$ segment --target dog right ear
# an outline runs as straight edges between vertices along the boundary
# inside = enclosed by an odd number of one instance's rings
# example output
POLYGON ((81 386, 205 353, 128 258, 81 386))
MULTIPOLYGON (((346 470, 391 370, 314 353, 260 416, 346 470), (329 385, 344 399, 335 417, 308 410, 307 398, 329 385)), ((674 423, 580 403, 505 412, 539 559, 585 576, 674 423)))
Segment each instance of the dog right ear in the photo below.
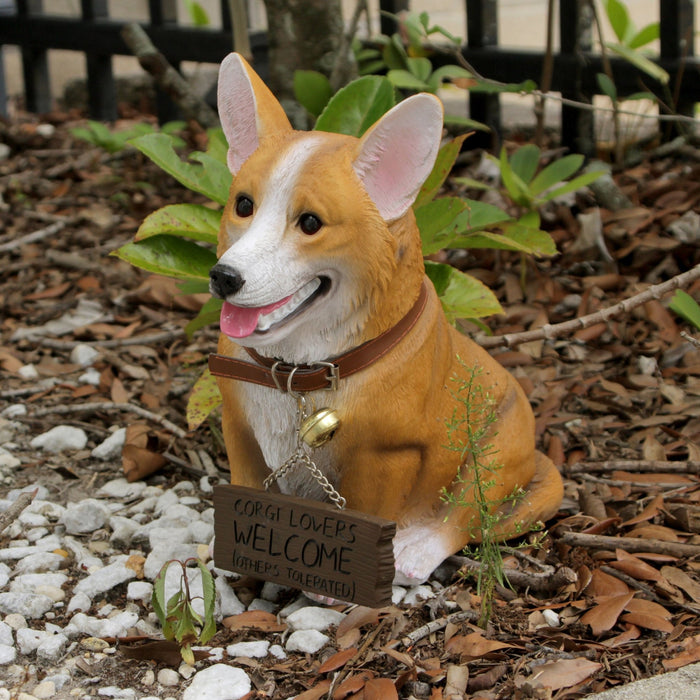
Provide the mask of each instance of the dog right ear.
POLYGON ((292 130, 291 124, 279 102, 243 57, 236 53, 230 53, 220 65, 218 85, 217 100, 220 119, 229 147, 227 158, 227 164, 232 173, 236 174, 242 165, 257 148, 262 140, 275 133, 292 130))

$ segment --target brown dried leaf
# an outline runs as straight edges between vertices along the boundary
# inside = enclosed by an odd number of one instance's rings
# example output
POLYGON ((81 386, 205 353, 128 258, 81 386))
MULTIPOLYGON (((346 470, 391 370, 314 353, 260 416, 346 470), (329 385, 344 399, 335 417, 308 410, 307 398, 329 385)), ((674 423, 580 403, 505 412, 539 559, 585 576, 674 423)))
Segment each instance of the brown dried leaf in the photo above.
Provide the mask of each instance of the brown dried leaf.
POLYGON ((512 648, 512 645, 492 640, 486 639, 480 632, 474 632, 467 635, 458 635, 453 637, 445 645, 445 651, 451 654, 474 659, 479 658, 498 650, 506 648, 512 648))
POLYGON ((674 627, 672 623, 665 619, 656 615, 649 614, 641 612, 625 613, 620 619, 626 622, 633 624, 643 628, 669 633, 673 631, 674 627))
POLYGON ((676 656, 670 659, 666 659, 662 660, 662 665, 666 671, 675 670, 692 663, 700 661, 700 646, 691 649, 685 650, 676 656))
POLYGON ((639 613, 657 616, 668 621, 673 615, 661 605, 655 602, 640 598, 634 598, 624 607, 628 612, 635 613, 639 613))
POLYGON ((24 299, 31 300, 35 300, 56 298, 61 296, 72 287, 72 282, 64 282, 64 283, 36 292, 26 295, 24 299))
POLYGON ((111 398, 114 403, 128 403, 130 396, 126 389, 125 389, 124 385, 118 377, 115 377, 112 382, 110 394, 111 394, 111 398))
POLYGON ((274 614, 259 610, 247 611, 231 616, 224 618, 222 622, 225 627, 232 630, 251 629, 264 632, 281 632, 287 629, 287 625, 279 622, 274 614))
POLYGON ((654 539, 669 542, 680 542, 677 532, 662 525, 649 524, 638 527, 627 533, 627 537, 635 537, 645 539, 654 539))
POLYGON ((354 674, 341 683, 335 691, 333 695, 333 700, 341 700, 363 689, 368 681, 374 678, 375 674, 370 671, 362 671, 364 672, 354 674))
POLYGON ((638 639, 641 633, 638 627, 634 625, 628 625, 626 630, 620 634, 612 638, 600 642, 607 647, 612 648, 616 648, 635 640, 638 639))
POLYGON ((634 591, 629 593, 612 596, 604 600, 588 611, 580 618, 580 622, 589 625, 594 635, 599 635, 611 629, 616 623, 618 618, 634 595, 634 591))
POLYGON ((358 650, 355 646, 338 652, 329 657, 318 669, 318 674, 336 670, 342 667, 357 654, 358 650))
POLYGON ((389 678, 376 678, 368 681, 364 687, 364 700, 398 700, 398 694, 394 684, 389 678))
POLYGON ((630 590, 628 586, 617 578, 598 569, 592 572, 589 584, 585 590, 590 595, 597 601, 601 599, 613 596, 627 594, 630 590))
POLYGON ((398 662, 404 665, 410 669, 415 667, 415 661, 410 655, 406 653, 400 652, 387 646, 384 646, 380 649, 389 656, 398 662))
POLYGON ((662 577, 658 570, 653 567, 632 554, 630 554, 618 548, 616 552, 617 561, 609 562, 609 566, 623 572, 636 579, 656 581, 660 580, 662 577))
POLYGON ((661 568, 661 573, 667 581, 682 590, 696 603, 700 603, 700 584, 683 571, 677 567, 665 566, 661 568))
POLYGON ((571 687, 585 680, 603 668, 602 664, 581 657, 573 659, 561 659, 543 665, 528 679, 531 684, 554 690, 571 687))
POLYGON ((332 681, 324 679, 313 687, 295 696, 295 700, 320 700, 326 696, 330 688, 331 682, 332 681))
POLYGON ((642 446, 642 454, 644 460, 655 461, 666 461, 666 452, 664 446, 650 433, 648 433, 642 446))
POLYGON ((622 526, 629 526, 653 519, 655 517, 659 514, 664 505, 664 498, 662 494, 659 494, 637 515, 622 523, 622 526))

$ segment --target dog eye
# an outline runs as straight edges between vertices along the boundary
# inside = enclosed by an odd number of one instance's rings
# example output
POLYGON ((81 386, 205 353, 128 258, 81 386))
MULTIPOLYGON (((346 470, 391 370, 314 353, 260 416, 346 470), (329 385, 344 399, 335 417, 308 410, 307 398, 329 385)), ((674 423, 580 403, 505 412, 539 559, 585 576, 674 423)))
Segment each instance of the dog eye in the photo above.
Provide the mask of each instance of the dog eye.
POLYGON ((300 216, 299 221, 299 225, 303 233, 310 235, 317 233, 323 225, 322 221, 314 214, 306 213, 300 216))
POLYGON ((236 200, 235 211, 238 216, 242 218, 246 218, 252 215, 254 210, 254 204, 252 200, 248 197, 241 194, 236 200))

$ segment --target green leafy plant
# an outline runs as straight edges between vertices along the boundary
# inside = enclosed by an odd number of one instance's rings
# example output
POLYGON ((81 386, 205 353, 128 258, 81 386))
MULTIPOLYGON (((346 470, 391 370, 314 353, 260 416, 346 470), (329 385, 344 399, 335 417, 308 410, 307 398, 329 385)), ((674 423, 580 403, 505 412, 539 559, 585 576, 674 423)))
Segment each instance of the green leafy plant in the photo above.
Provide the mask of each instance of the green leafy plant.
POLYGON ((669 304, 669 308, 684 319, 698 330, 700 330, 700 306, 692 296, 682 290, 676 290, 674 295, 669 304))
MULTIPOLYGON (((478 542, 470 552, 481 564, 477 574, 477 593, 481 596, 479 626, 485 627, 491 615, 496 585, 505 585, 503 560, 495 530, 501 518, 499 507, 508 500, 495 500, 488 494, 496 483, 496 475, 503 466, 496 462, 496 452, 492 443, 487 441, 495 436, 493 426, 497 419, 493 399, 477 380, 482 370, 478 367, 468 367, 460 360, 466 372, 466 379, 452 378, 457 385, 452 394, 459 403, 447 424, 449 449, 460 453, 461 466, 454 483, 450 489, 443 489, 442 498, 451 508, 460 507, 476 508, 477 514, 470 533, 478 542)), ((517 492, 512 498, 519 498, 517 492)))
POLYGON ((179 646, 183 660, 193 666, 195 661, 192 645, 205 644, 216 632, 216 625, 214 617, 215 601, 215 587, 212 575, 200 560, 189 559, 184 562, 175 559, 165 563, 155 580, 152 598, 152 605, 162 627, 164 637, 168 640, 176 642, 179 646), (200 572, 202 581, 204 613, 202 617, 194 610, 187 572, 187 564, 195 561, 200 572), (182 567, 179 590, 166 601, 165 596, 166 575, 169 567, 174 564, 182 567))
MULTIPOLYGON (((86 127, 78 127, 71 129, 71 135, 99 147, 111 154, 117 153, 129 147, 129 142, 136 137, 157 132, 158 128, 146 122, 136 124, 131 127, 119 130, 112 130, 100 122, 89 120, 86 127)), ((175 121, 163 125, 161 131, 173 138, 175 144, 180 147, 185 145, 184 141, 175 135, 185 127, 185 122, 175 121)))

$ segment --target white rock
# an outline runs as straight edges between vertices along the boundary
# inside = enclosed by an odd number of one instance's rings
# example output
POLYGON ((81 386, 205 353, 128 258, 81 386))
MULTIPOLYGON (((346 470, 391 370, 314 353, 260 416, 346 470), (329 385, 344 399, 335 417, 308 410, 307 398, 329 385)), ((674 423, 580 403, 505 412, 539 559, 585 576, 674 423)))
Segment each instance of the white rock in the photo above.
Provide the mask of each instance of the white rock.
POLYGON ((17 403, 15 404, 11 404, 5 408, 0 412, 0 416, 9 419, 27 415, 28 410, 25 404, 17 403))
POLYGON ((330 641, 328 637, 318 630, 309 629, 307 630, 299 630, 292 633, 288 638, 285 647, 287 651, 296 651, 313 654, 317 652, 330 641))
POLYGON ((99 351, 87 344, 82 343, 77 345, 71 350, 70 357, 70 362, 85 368, 93 364, 100 356, 99 351))
POLYGON ((35 686, 32 691, 32 695, 40 700, 45 700, 54 696, 56 692, 56 685, 51 681, 47 681, 45 680, 35 686))
POLYGON ((413 606, 423 601, 435 597, 435 593, 431 587, 426 585, 421 585, 409 589, 406 594, 402 602, 404 604, 413 606))
POLYGON ((153 584, 145 581, 133 581, 128 584, 127 591, 127 600, 143 601, 146 602, 151 600, 153 589, 153 584))
POLYGON ((67 608, 67 612, 71 613, 77 611, 86 612, 92 607, 92 599, 84 593, 73 595, 73 596, 69 602, 67 608))
POLYGON ((37 649, 37 657, 45 661, 54 663, 60 660, 68 644, 68 638, 63 634, 52 634, 50 638, 46 639, 40 643, 37 649))
POLYGON ((271 613, 275 612, 277 608, 277 604, 271 602, 260 598, 254 598, 248 607, 248 611, 262 611, 271 613))
POLYGON ((38 573, 58 570, 61 566, 65 564, 66 559, 62 555, 49 552, 35 552, 24 557, 15 565, 15 572, 21 574, 38 573))
POLYGON ((5 618, 5 623, 9 626, 14 630, 17 630, 28 627, 25 617, 20 614, 14 613, 10 613, 5 618))
POLYGON ((73 331, 78 328, 95 323, 106 318, 99 302, 93 299, 80 298, 76 308, 67 312, 57 319, 53 319, 42 325, 29 328, 18 328, 12 334, 11 339, 18 340, 40 336, 53 335, 60 336, 73 331))
POLYGON ((322 631, 327 629, 332 626, 337 626, 345 618, 345 614, 331 609, 313 606, 307 606, 296 611, 287 616, 287 624, 294 630, 313 630, 322 631))
POLYGON ((393 585, 392 588, 392 604, 398 605, 402 602, 405 597, 406 593, 406 589, 400 586, 393 585))
POLYGON ((561 623, 559 615, 554 610, 546 609, 542 611, 545 621, 549 627, 559 627, 561 623))
POLYGON ((28 510, 23 511, 17 519, 17 522, 28 527, 42 527, 48 525, 49 523, 48 519, 40 513, 33 512, 28 510))
POLYGON ((227 654, 231 657, 262 658, 266 657, 271 643, 267 641, 252 641, 250 642, 242 642, 229 645, 226 649, 227 654))
POLYGON ((251 682, 247 675, 242 669, 236 668, 223 664, 217 663, 197 673, 189 686, 183 693, 182 700, 238 700, 250 692, 251 688, 251 682))
MULTIPOLYGON (((16 650, 14 646, 10 645, 0 644, 0 665, 4 665, 9 664, 15 661, 16 657, 16 650)), ((10 698, 9 694, 7 697, 10 698)))
POLYGON ((85 499, 76 503, 69 504, 60 521, 66 526, 66 531, 70 534, 82 534, 91 533, 103 527, 110 516, 110 511, 104 503, 95 499, 85 499))
POLYGON ((124 444, 126 436, 126 428, 119 428, 91 451, 91 455, 97 459, 104 461, 118 458, 121 454, 122 448, 124 444))
POLYGON ((120 555, 113 562, 89 575, 88 577, 78 582, 74 589, 74 594, 84 593, 91 598, 93 598, 106 592, 127 581, 133 580, 136 576, 136 571, 132 568, 127 567, 126 564, 129 559, 128 555, 120 555))
POLYGON ((282 595, 290 590, 289 587, 283 586, 283 585, 270 582, 265 582, 260 593, 261 598, 274 603, 278 603, 282 595))
POLYGON ((135 700, 136 696, 136 692, 134 689, 128 688, 123 689, 115 686, 109 686, 98 689, 98 696, 129 700, 135 700))
POLYGON ((135 533, 140 525, 130 518, 119 516, 112 516, 109 521, 109 526, 112 530, 112 534, 109 541, 116 546, 123 547, 129 546, 135 533))
POLYGON ((0 612, 7 613, 16 613, 30 619, 37 619, 43 617, 47 612, 53 608, 54 602, 49 597, 27 592, 6 592, 0 594, 0 612))
POLYGON ((78 383, 83 384, 94 386, 99 386, 101 379, 101 375, 99 371, 92 367, 90 367, 82 374, 78 378, 78 383))
POLYGON ((35 380, 39 378, 39 374, 36 368, 33 364, 26 364, 21 367, 17 370, 17 374, 24 379, 29 380, 35 380))
POLYGON ((155 509, 157 514, 163 514, 167 513, 171 507, 176 505, 179 501, 179 495, 173 490, 171 489, 166 491, 158 498, 155 509))
POLYGON ((214 537, 214 525, 200 520, 191 522, 187 529, 190 537, 190 541, 197 543, 204 543, 208 544, 214 537))
POLYGON ((8 583, 10 576, 12 570, 4 563, 0 563, 0 588, 4 588, 7 583, 8 583))
POLYGON ((126 636, 128 630, 136 624, 138 620, 138 614, 132 612, 124 611, 108 619, 101 619, 88 616, 81 612, 75 614, 69 623, 64 629, 64 633, 70 638, 82 634, 99 638, 110 637, 117 637, 126 636))
POLYGON ((175 541, 159 545, 157 549, 152 550, 147 557, 144 567, 144 576, 150 580, 154 580, 165 563, 171 559, 183 561, 196 556, 196 545, 191 543, 181 543, 175 541))
POLYGON ((35 542, 41 539, 46 536, 50 533, 49 529, 45 527, 38 528, 33 528, 27 531, 26 534, 27 540, 30 542, 35 542))
POLYGON ((45 501, 50 495, 48 490, 45 486, 38 484, 31 484, 20 489, 13 489, 7 494, 6 498, 10 501, 14 501, 22 494, 27 492, 32 493, 36 490, 36 494, 34 498, 34 502, 27 507, 33 511, 35 504, 39 501, 45 501))
POLYGON ((282 660, 287 658, 287 654, 281 646, 277 644, 270 646, 269 651, 270 655, 271 655, 278 659, 282 660))
POLYGON ((12 629, 8 623, 4 622, 0 622, 0 644, 9 645, 13 644, 13 633, 12 629))
POLYGON ((86 446, 88 438, 84 430, 72 426, 64 425, 60 425, 55 427, 44 433, 33 438, 30 443, 31 447, 35 448, 39 448, 51 453, 57 453, 69 450, 77 450, 82 449, 86 446))
POLYGON ((121 477, 107 482, 98 490, 98 495, 104 497, 110 497, 122 500, 128 500, 142 495, 146 487, 145 483, 140 481, 132 482, 128 482, 125 478, 121 477))
POLYGON ((0 448, 0 467, 9 469, 13 469, 21 465, 21 460, 11 453, 5 449, 0 448))
POLYGON ((16 643, 19 650, 22 654, 26 655, 36 651, 40 644, 53 636, 51 633, 41 630, 37 630, 28 628, 17 630, 16 637, 16 643))
POLYGON ((55 134, 56 128, 53 124, 47 123, 42 123, 36 126, 36 133, 44 138, 51 138, 55 134))
POLYGON ((65 592, 61 588, 49 585, 41 585, 36 587, 35 592, 38 594, 45 595, 50 598, 56 603, 63 601, 65 598, 65 592))
POLYGON ((245 611, 245 607, 236 595, 235 591, 231 588, 223 577, 219 576, 215 578, 215 586, 220 598, 221 614, 225 617, 238 614, 245 611))
POLYGON ((57 690, 61 690, 65 684, 69 682, 71 679, 70 675, 64 671, 60 671, 60 672, 46 676, 44 680, 47 682, 52 682, 57 690))
POLYGON ((180 676, 176 670, 168 668, 160 670, 157 675, 157 679, 159 683, 163 686, 168 687, 173 687, 179 685, 181 680, 180 676))
POLYGON ((36 591, 40 587, 51 587, 60 588, 68 581, 68 575, 58 572, 56 573, 31 573, 15 576, 10 587, 10 591, 36 591))

